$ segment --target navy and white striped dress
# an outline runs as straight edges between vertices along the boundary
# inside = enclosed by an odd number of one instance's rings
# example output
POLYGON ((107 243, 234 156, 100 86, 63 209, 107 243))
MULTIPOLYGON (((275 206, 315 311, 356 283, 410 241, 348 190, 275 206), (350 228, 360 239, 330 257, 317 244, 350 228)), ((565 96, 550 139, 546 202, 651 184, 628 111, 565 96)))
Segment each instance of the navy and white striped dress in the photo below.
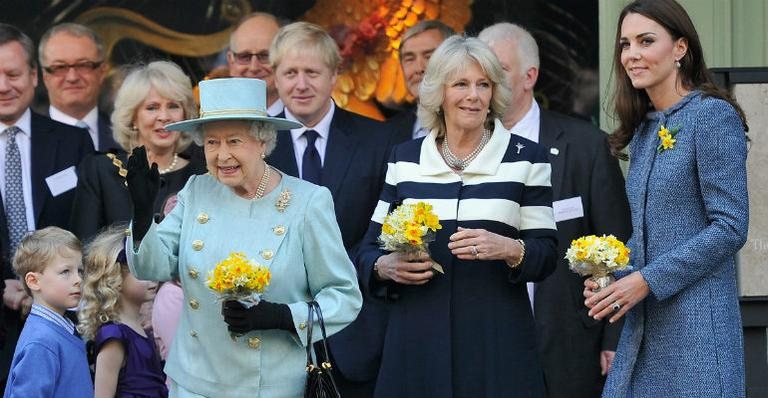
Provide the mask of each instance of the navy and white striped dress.
POLYGON ((488 144, 460 175, 452 171, 439 154, 435 131, 422 139, 407 142, 394 148, 388 167, 385 183, 369 229, 358 256, 358 267, 364 282, 374 295, 384 296, 389 304, 390 316, 376 391, 376 397, 418 397, 543 396, 543 381, 536 353, 534 324, 524 282, 543 280, 556 266, 556 233, 552 210, 551 171, 545 150, 533 142, 509 133, 498 122, 488 144), (443 224, 430 248, 431 257, 444 267, 445 275, 437 274, 428 284, 417 286, 378 283, 372 276, 373 264, 384 252, 379 249, 377 241, 383 219, 393 204, 423 201, 430 203, 443 224), (526 256, 519 268, 512 271, 504 261, 464 261, 453 256, 447 246, 450 237, 459 227, 484 229, 510 238, 522 238, 526 244, 526 256))

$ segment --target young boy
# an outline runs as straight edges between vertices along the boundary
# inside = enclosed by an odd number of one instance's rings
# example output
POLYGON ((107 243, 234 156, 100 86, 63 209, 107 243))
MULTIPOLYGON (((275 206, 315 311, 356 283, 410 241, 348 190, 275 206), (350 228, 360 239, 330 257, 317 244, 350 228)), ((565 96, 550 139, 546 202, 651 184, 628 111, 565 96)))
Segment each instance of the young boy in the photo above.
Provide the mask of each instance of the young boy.
POLYGON ((63 315, 67 309, 77 307, 80 300, 80 289, 82 261, 81 244, 73 234, 56 227, 48 227, 34 232, 23 239, 13 257, 13 268, 23 281, 24 287, 33 298, 33 304, 16 346, 3 398, 18 397, 93 397, 94 391, 87 361, 84 341, 75 334, 75 325, 63 315))

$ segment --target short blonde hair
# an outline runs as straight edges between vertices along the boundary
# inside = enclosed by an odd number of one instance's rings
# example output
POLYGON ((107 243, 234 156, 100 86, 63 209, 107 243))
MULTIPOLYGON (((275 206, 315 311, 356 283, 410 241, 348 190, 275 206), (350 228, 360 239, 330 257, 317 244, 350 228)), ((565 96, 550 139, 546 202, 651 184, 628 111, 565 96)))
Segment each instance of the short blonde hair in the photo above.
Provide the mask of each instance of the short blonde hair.
POLYGON ((336 71, 341 62, 341 58, 337 44, 325 30, 319 26, 308 22, 296 22, 280 28, 273 40, 270 49, 270 61, 273 69, 276 69, 285 55, 290 51, 314 51, 322 57, 323 61, 332 71, 336 71))
MULTIPOLYGON (((131 70, 124 80, 115 97, 114 108, 111 118, 114 139, 125 151, 130 152, 138 143, 138 132, 133 129, 133 123, 138 107, 143 103, 151 88, 155 89, 159 95, 181 103, 185 119, 197 118, 197 108, 194 98, 190 79, 179 66, 172 62, 166 61, 155 61, 146 65, 138 66, 131 70)), ((192 141, 190 134, 182 131, 175 151, 180 152, 187 148, 192 141)))
POLYGON ((56 256, 62 256, 62 249, 66 249, 79 254, 82 250, 82 244, 75 235, 68 231, 60 228, 51 226, 33 232, 23 238, 14 255, 12 262, 14 271, 23 283, 25 291, 30 295, 32 294, 25 280, 25 275, 30 272, 42 272, 49 266, 56 256))
POLYGON ((126 225, 109 227, 94 237, 86 247, 86 255, 84 259, 84 280, 82 292, 82 307, 78 313, 79 324, 76 329, 88 340, 93 339, 100 326, 104 323, 119 320, 120 304, 120 294, 124 275, 129 272, 127 265, 118 261, 118 257, 124 246, 126 225))
POLYGON ((474 38, 455 35, 447 39, 438 47, 430 58, 426 71, 420 86, 418 117, 424 127, 430 130, 437 129, 440 136, 444 135, 446 128, 444 114, 441 108, 444 98, 445 87, 449 80, 466 69, 475 61, 493 84, 490 105, 490 111, 486 119, 485 128, 492 129, 494 124, 494 120, 503 116, 511 98, 511 91, 506 85, 502 68, 498 59, 486 43, 474 38))

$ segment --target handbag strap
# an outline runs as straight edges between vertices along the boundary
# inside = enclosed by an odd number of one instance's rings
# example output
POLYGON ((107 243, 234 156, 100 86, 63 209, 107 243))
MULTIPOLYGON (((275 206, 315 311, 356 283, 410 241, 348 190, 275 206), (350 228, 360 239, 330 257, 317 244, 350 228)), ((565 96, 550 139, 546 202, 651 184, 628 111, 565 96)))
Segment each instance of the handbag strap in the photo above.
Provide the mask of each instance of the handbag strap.
POLYGON ((315 366, 311 355, 312 351, 312 343, 314 310, 313 307, 312 302, 308 302, 307 331, 307 339, 306 352, 307 360, 306 369, 309 373, 315 366))
POLYGON ((326 330, 320 306, 316 301, 310 301, 308 304, 309 310, 307 332, 307 371, 311 370, 315 365, 311 357, 311 353, 313 345, 312 342, 312 338, 313 318, 316 318, 321 330, 322 338, 321 342, 323 347, 324 361, 318 363, 322 368, 327 370, 331 368, 330 357, 326 341, 327 339, 326 330))

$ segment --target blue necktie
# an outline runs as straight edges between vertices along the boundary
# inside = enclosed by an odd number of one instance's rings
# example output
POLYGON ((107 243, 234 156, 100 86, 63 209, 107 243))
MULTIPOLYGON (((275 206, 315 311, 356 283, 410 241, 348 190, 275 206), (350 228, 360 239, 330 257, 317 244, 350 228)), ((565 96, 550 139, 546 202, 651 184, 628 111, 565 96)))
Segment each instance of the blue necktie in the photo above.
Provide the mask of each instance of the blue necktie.
POLYGON ((322 166, 320 156, 315 144, 316 140, 319 135, 315 130, 306 130, 303 135, 304 135, 307 141, 307 146, 304 152, 302 160, 302 179, 313 183, 319 185, 321 184, 322 176, 322 166))
POLYGON ((11 256, 12 256, 28 229, 22 184, 22 178, 21 155, 16 140, 16 135, 21 131, 15 125, 3 131, 8 136, 6 148, 5 171, 5 209, 9 233, 11 256))

